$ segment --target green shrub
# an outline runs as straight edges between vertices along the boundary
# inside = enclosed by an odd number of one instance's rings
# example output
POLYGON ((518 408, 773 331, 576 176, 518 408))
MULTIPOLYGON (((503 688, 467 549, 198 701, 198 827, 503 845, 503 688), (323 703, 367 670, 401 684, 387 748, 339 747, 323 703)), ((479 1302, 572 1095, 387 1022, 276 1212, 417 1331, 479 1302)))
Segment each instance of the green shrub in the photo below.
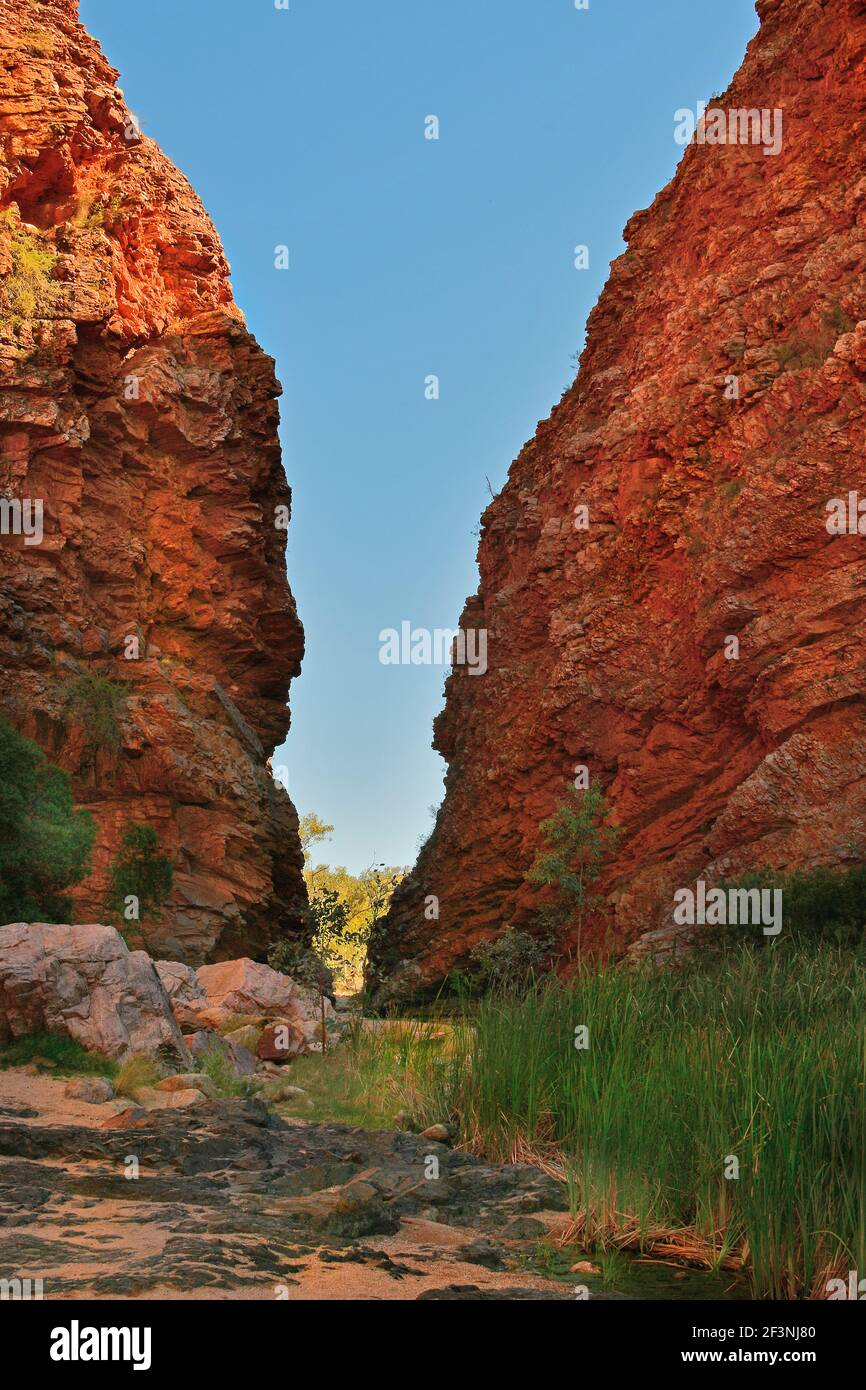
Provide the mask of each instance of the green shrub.
POLYGON ((126 687, 105 677, 88 673, 77 678, 70 683, 66 692, 66 704, 84 727, 87 735, 83 761, 92 766, 98 753, 102 751, 118 753, 122 745, 120 726, 125 714, 128 695, 126 687))
POLYGON ((150 918, 158 918, 160 908, 170 894, 173 882, 173 868, 168 856, 159 852, 159 840, 154 827, 141 823, 134 823, 127 826, 122 838, 120 850, 110 869, 106 906, 109 913, 127 922, 142 922, 150 918))
POLYGON ((775 349, 775 356, 782 370, 798 370, 822 365, 832 354, 839 337, 854 330, 854 322, 845 312, 838 300, 832 300, 821 314, 821 327, 814 330, 811 336, 796 335, 779 344, 775 349))
POLYGON ((696 939, 704 950, 711 952, 738 948, 742 942, 757 948, 818 943, 850 947, 866 942, 866 867, 856 867, 841 871, 820 867, 813 870, 798 870, 786 875, 776 874, 769 870, 758 871, 721 884, 722 889, 780 889, 782 893, 782 932, 776 937, 765 936, 762 925, 745 924, 705 927, 696 939))
POLYGON ((198 1063, 201 1071, 208 1076, 221 1096, 228 1097, 246 1095, 250 1093, 252 1089, 247 1078, 237 1076, 228 1057, 219 1047, 211 1047, 198 1057, 198 1063))
POLYGON ((551 969, 554 941, 551 937, 535 938, 510 926, 498 938, 475 947, 470 953, 471 971, 471 988, 480 992, 495 991, 507 993, 523 993, 538 979, 551 969))
POLYGON ((69 922, 73 908, 65 890, 80 882, 88 874, 96 827, 87 811, 74 809, 68 775, 49 762, 39 747, 19 733, 0 715, 0 923, 20 921, 69 922))
POLYGON ((271 968, 290 977, 297 983, 307 988, 318 992, 322 983, 326 997, 333 998, 334 984, 333 972, 317 953, 296 939, 287 938, 272 944, 268 951, 267 962, 271 968))
POLYGON ((2 290, 12 317, 12 326, 17 327, 21 320, 34 317, 46 308, 51 291, 53 270, 58 254, 51 248, 44 246, 38 237, 23 226, 10 209, 0 219, 0 228, 10 236, 9 247, 12 264, 11 270, 2 280, 2 290))
POLYGON ((112 1080, 118 1073, 118 1063, 96 1051, 88 1051, 80 1044, 65 1035, 40 1033, 20 1037, 0 1050, 0 1068, 17 1067, 35 1063, 39 1071, 59 1076, 82 1074, 100 1075, 112 1080))
POLYGON ((569 786, 565 799, 550 818, 541 823, 540 830, 548 845, 547 850, 540 850, 526 876, 528 883, 556 888, 564 918, 577 912, 577 961, 581 962, 582 929, 585 913, 598 907, 603 900, 591 891, 591 886, 599 877, 606 857, 615 851, 621 833, 616 827, 606 824, 610 811, 610 806, 599 786, 594 783, 581 792, 569 786))

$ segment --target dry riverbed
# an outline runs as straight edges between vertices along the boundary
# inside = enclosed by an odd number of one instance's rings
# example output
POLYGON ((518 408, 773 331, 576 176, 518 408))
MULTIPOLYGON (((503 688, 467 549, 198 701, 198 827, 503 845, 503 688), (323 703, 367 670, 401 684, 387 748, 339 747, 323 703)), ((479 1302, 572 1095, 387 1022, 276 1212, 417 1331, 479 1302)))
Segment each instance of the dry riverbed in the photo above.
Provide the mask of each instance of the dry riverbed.
POLYGON ((117 1102, 93 1106, 65 1095, 65 1082, 25 1069, 0 1070, 0 1279, 41 1279, 45 1298, 220 1299, 573 1299, 575 1289, 533 1271, 539 1244, 566 1222, 562 1187, 533 1167, 491 1165, 411 1133, 286 1120, 258 1099, 206 1101, 186 1109, 152 1111, 129 1127, 102 1127, 121 1108, 117 1102))

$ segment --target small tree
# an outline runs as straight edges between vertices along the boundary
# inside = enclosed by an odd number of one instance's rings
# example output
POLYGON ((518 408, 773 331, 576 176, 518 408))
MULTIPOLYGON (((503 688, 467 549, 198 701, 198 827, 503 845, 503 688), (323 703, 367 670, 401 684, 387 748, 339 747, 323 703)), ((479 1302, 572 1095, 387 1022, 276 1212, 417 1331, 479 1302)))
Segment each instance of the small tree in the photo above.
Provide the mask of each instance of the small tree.
POLYGON ((323 1055, 327 1049, 327 1038, 325 1022, 325 1000, 329 982, 333 980, 333 972, 340 965, 347 946, 352 945, 355 935, 349 927, 349 909, 336 890, 324 886, 312 896, 307 911, 308 921, 311 928, 310 948, 314 959, 318 964, 316 985, 319 995, 323 1055))
POLYGON ((88 812, 74 808, 68 775, 48 761, 38 745, 22 736, 0 715, 0 924, 18 921, 69 922, 73 908, 65 890, 81 881, 90 870, 90 856, 95 836, 94 821, 88 812))
POLYGON ((134 823, 127 826, 122 838, 120 850, 111 867, 106 902, 108 909, 124 921, 142 923, 148 916, 158 919, 161 906, 170 894, 173 882, 173 868, 167 855, 161 853, 157 833, 151 825, 134 823))
POLYGON ((570 912, 577 911, 578 924, 577 945, 578 965, 581 961, 583 917, 585 912, 602 900, 590 892, 590 886, 598 879, 605 857, 614 850, 621 832, 604 824, 611 808, 598 785, 592 785, 581 793, 569 787, 566 800, 560 804, 552 817, 541 823, 540 830, 550 847, 539 852, 525 878, 535 885, 557 887, 563 906, 570 912))
POLYGON ((82 755, 82 768, 95 769, 97 756, 101 752, 117 754, 122 746, 121 724, 125 716, 128 692, 124 685, 97 674, 87 673, 70 682, 65 694, 65 702, 85 730, 86 737, 82 755))
MULTIPOLYGON (((326 965, 330 992, 332 979, 345 991, 351 992, 361 985, 367 948, 371 934, 386 914, 394 891, 406 871, 376 862, 356 876, 344 867, 313 862, 313 845, 330 837, 334 828, 313 812, 301 817, 299 831, 304 854, 304 878, 316 921, 309 922, 314 938, 319 939, 327 935, 326 965), (334 902, 340 902, 346 913, 338 913, 334 902)), ((270 949, 268 959, 273 968, 318 987, 318 966, 315 951, 296 941, 276 942, 270 949)))

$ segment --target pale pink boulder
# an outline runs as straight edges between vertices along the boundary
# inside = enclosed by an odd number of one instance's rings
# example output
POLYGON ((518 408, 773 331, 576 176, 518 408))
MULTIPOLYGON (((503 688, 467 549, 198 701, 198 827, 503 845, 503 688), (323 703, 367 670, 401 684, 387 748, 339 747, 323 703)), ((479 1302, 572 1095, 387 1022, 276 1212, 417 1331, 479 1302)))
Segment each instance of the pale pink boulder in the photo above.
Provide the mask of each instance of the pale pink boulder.
MULTIPOLYGON (((297 984, 289 977, 247 957, 234 960, 199 967, 196 977, 207 998, 200 1009, 194 1000, 190 1006, 200 1015, 206 1014, 209 1026, 216 1026, 234 1016, 247 1016, 269 1019, 291 1020, 301 1026, 318 1023, 322 1014, 318 994, 297 984)), ((325 999, 325 1018, 331 1017, 334 1011, 329 1000, 325 999)))
POLYGON ((156 971, 168 996, 173 1013, 181 1029, 186 1028, 196 1029, 199 1025, 197 1009, 206 1006, 207 998, 204 990, 198 980, 196 972, 192 967, 179 962, 158 960, 154 963, 156 971))
POLYGON ((13 924, 0 926, 0 1045, 27 1034, 43 1032, 66 1034, 86 1048, 117 1058, 130 1054, 154 1054, 159 1048, 166 1049, 183 1065, 191 1062, 162 981, 149 956, 144 951, 130 951, 115 928, 103 925, 13 924))

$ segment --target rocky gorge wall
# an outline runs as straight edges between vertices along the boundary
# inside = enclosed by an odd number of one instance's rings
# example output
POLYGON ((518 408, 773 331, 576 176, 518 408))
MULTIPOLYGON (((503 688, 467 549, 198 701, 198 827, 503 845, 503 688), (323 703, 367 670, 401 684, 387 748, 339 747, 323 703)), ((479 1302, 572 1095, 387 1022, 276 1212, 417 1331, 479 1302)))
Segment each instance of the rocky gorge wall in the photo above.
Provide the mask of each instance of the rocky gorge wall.
POLYGON ((589 943, 611 937, 617 949, 670 921, 674 888, 762 867, 843 866, 866 861, 866 575, 857 508, 866 491, 864 436, 866 395, 866 5, 864 0, 758 0, 761 27, 729 89, 710 104, 721 112, 764 111, 779 148, 718 138, 732 127, 710 116, 667 187, 625 229, 626 246, 592 315, 576 381, 514 462, 506 486, 482 517, 479 592, 467 602, 461 626, 487 630, 489 670, 482 678, 454 669, 433 741, 447 761, 446 795, 435 828, 373 948, 374 966, 405 989, 430 989, 477 944, 511 924, 532 930, 544 896, 524 879, 541 842, 539 828, 582 766, 610 800, 622 837, 597 886, 604 900, 584 934, 589 943), (833 499, 850 505, 854 521, 832 528, 833 499))
POLYGON ((100 49, 78 23, 76 0, 0 0, 0 503, 7 502, 0 546, 0 711, 72 775, 76 801, 91 810, 98 828, 92 875, 76 891, 76 921, 103 921, 108 868, 130 821, 152 824, 174 865, 174 886, 161 921, 145 930, 145 945, 155 955, 200 961, 261 954, 271 940, 297 929, 306 900, 296 813, 285 791, 273 781, 265 762, 288 730, 287 691, 303 655, 303 633, 287 582, 284 549, 291 496, 280 461, 275 366, 251 336, 234 301, 219 237, 188 182, 139 128, 100 49), (36 504, 44 509, 37 542, 36 504))

